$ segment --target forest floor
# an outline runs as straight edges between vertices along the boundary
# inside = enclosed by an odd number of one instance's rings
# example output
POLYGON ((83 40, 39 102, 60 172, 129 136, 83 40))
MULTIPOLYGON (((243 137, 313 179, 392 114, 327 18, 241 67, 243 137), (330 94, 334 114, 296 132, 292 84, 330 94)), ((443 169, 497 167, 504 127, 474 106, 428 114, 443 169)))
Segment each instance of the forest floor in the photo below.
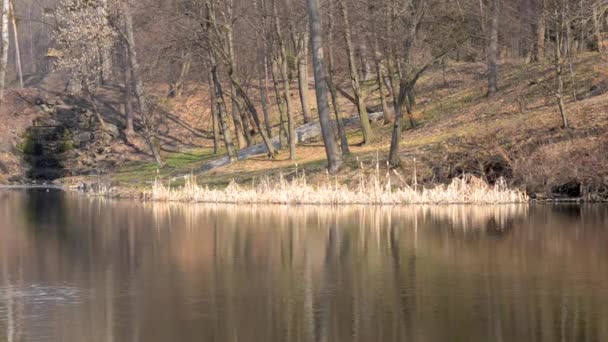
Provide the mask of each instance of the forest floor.
MULTIPOLYGON (((448 182, 466 173, 475 175, 492 183, 503 176, 510 186, 527 191, 534 198, 587 197, 591 199, 608 199, 608 62, 605 56, 590 53, 580 55, 572 66, 573 74, 566 74, 566 106, 571 128, 564 130, 556 103, 554 71, 550 63, 526 64, 516 61, 502 63, 500 70, 499 94, 491 100, 486 97, 485 65, 481 63, 450 63, 444 68, 438 67, 430 71, 420 80, 417 90, 417 107, 413 116, 417 124, 415 128, 408 127, 402 136, 401 149, 402 164, 397 171, 401 176, 390 174, 395 184, 416 182, 425 185, 448 182)), ((158 96, 156 112, 160 123, 159 130, 167 166, 159 171, 148 155, 143 142, 132 138, 116 137, 111 144, 110 166, 100 176, 77 172, 58 181, 63 184, 71 185, 100 180, 133 194, 150 188, 155 179, 178 186, 185 181, 176 175, 191 173, 198 184, 221 189, 233 181, 247 186, 264 178, 289 178, 304 171, 310 183, 320 182, 327 179, 324 147, 320 138, 297 145, 297 161, 289 161, 289 153, 284 149, 274 161, 260 155, 203 173, 197 171, 205 163, 218 157, 213 154, 209 108, 208 88, 190 83, 180 98, 165 99, 166 89, 159 87, 153 90, 158 96)), ((348 136, 352 154, 345 161, 340 173, 331 180, 347 185, 354 185, 361 174, 373 173, 377 164, 385 174, 392 124, 374 123, 375 140, 365 146, 359 129, 349 129, 348 136)), ((120 97, 115 89, 107 88, 98 95, 105 118, 121 128, 124 120, 120 114, 120 97)), ((379 107, 379 97, 377 90, 370 85, 369 106, 379 107)), ((352 104, 342 98, 343 113, 355 113, 352 104)), ((278 133, 276 113, 272 113, 274 134, 278 133)), ((299 106, 296 88, 292 94, 294 106, 299 106)), ((314 91, 311 83, 310 102, 314 104, 314 91)), ((2 158, 0 150, 0 168, 8 168, 2 158)))

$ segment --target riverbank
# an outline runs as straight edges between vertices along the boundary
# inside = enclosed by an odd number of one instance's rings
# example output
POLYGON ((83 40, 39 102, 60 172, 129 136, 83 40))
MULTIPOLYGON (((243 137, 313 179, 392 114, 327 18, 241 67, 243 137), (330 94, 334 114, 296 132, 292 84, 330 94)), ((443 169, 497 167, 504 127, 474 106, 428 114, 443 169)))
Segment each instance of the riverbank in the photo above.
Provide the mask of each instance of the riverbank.
MULTIPOLYGON (((471 175, 493 187, 502 178, 506 188, 526 193, 532 200, 583 201, 608 201, 608 91, 608 67, 601 55, 589 53, 580 56, 572 66, 576 76, 566 85, 569 98, 565 101, 571 128, 562 130, 552 87, 554 81, 551 63, 524 64, 520 62, 508 62, 501 65, 502 77, 499 93, 492 100, 485 97, 484 65, 480 63, 451 63, 444 69, 433 69, 421 79, 417 99, 417 109, 412 115, 417 127, 406 127, 401 144, 401 166, 390 170, 386 166, 392 126, 376 120, 372 125, 376 139, 365 146, 359 129, 352 127, 347 131, 351 154, 346 157, 338 175, 332 176, 330 184, 349 193, 348 197, 357 197, 361 178, 370 179, 378 172, 391 184, 391 192, 403 188, 433 189, 447 186, 464 175, 471 175)), ((5 118, 12 126, 0 126, 0 130, 10 132, 3 137, 0 158, 0 183, 49 182, 44 179, 29 179, 28 174, 41 174, 27 154, 31 146, 23 143, 24 132, 41 110, 53 124, 66 126, 68 130, 56 145, 61 152, 54 161, 61 167, 62 177, 54 180, 55 184, 91 192, 107 193, 114 197, 143 198, 161 183, 168 194, 188 184, 189 175, 193 175, 198 188, 229 193, 236 185, 251 196, 259 196, 256 189, 262 181, 275 185, 296 180, 304 173, 307 183, 324 190, 327 181, 325 152, 320 138, 311 137, 298 143, 296 161, 291 160, 284 150, 272 161, 263 154, 209 170, 205 167, 223 157, 223 150, 214 155, 208 124, 209 119, 205 104, 207 88, 191 83, 182 97, 163 101, 163 110, 171 115, 164 120, 161 143, 166 166, 159 171, 138 137, 125 138, 121 132, 107 132, 93 125, 91 134, 77 119, 91 116, 90 103, 64 98, 45 98, 41 106, 34 105, 36 98, 45 94, 40 91, 13 97, 26 100, 5 118)), ((109 110, 120 106, 120 95, 108 87, 99 95, 103 117, 114 127, 122 127, 120 112, 109 110)), ((378 109, 380 96, 370 84, 368 105, 378 109)), ((346 99, 340 99, 344 113, 355 113, 353 106, 346 99)), ((277 135, 278 114, 273 112, 270 117, 277 135)), ((209 194, 198 190, 198 199, 209 194)))

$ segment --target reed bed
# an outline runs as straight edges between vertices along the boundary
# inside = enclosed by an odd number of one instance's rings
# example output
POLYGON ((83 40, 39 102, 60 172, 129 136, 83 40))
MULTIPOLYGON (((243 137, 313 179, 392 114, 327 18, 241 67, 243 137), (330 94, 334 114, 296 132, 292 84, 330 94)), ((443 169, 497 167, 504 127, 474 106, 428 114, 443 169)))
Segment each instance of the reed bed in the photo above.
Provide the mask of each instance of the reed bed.
POLYGON ((403 184, 395 187, 391 182, 390 173, 382 177, 378 166, 370 177, 360 172, 354 188, 338 183, 337 179, 329 176, 323 181, 315 185, 308 184, 305 173, 297 174, 292 180, 287 180, 281 175, 278 180, 264 179, 247 187, 240 186, 233 181, 226 189, 211 189, 206 186, 198 186, 194 176, 185 176, 185 186, 174 187, 157 179, 149 192, 145 193, 145 199, 155 201, 171 201, 201 203, 268 204, 294 204, 339 205, 369 204, 378 205, 427 204, 485 204, 524 203, 529 201, 529 197, 522 191, 508 188, 505 181, 501 179, 492 186, 480 179, 471 175, 467 175, 453 180, 450 185, 440 185, 430 188, 420 187, 416 184, 408 185, 399 174, 393 171, 403 184))

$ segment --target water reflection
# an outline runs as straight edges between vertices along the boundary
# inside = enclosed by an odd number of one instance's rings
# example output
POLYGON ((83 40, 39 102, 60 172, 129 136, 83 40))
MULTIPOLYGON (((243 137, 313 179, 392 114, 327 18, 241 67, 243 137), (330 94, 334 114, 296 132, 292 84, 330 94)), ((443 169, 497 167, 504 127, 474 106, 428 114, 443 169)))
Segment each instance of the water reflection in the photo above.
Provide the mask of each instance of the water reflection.
POLYGON ((0 341, 383 341, 566 340, 595 341, 608 340, 608 209, 604 206, 571 207, 539 206, 492 206, 346 207, 284 207, 157 204, 89 199, 60 193, 4 191, 0 197, 0 341))

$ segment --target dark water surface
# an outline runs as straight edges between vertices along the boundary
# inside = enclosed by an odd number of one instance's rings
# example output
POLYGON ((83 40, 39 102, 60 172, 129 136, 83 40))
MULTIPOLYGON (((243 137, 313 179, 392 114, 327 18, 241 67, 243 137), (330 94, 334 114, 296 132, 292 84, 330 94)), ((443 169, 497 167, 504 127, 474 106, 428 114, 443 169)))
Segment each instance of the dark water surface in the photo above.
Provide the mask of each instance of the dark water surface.
POLYGON ((67 342, 156 341, 490 341, 608 341, 608 206, 537 206, 349 207, 345 208, 182 205, 111 201, 37 189, 33 190, 0 190, 0 341, 63 341, 67 342))

